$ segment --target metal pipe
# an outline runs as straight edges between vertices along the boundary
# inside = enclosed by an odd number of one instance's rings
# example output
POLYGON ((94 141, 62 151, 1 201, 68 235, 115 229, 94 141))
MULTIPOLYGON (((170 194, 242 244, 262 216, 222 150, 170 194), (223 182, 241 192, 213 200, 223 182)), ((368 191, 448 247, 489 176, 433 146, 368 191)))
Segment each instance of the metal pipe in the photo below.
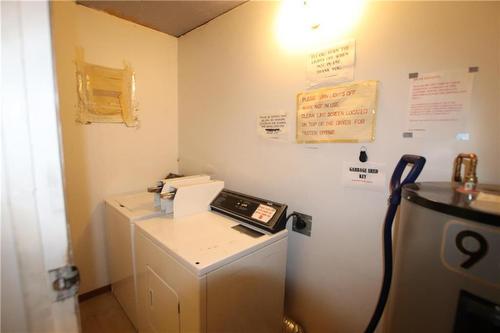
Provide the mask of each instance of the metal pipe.
POLYGON ((478 160, 476 154, 470 153, 460 153, 456 158, 454 164, 454 169, 452 178, 452 182, 456 183, 463 184, 463 190, 468 191, 474 191, 478 183, 478 179, 476 175, 476 171, 478 160), (464 176, 462 178, 462 164, 465 164, 464 176), (467 164, 465 163, 467 160, 467 164))
POLYGON ((283 319, 283 333, 304 333, 304 331, 302 327, 296 322, 292 319, 286 316, 284 316, 283 319))

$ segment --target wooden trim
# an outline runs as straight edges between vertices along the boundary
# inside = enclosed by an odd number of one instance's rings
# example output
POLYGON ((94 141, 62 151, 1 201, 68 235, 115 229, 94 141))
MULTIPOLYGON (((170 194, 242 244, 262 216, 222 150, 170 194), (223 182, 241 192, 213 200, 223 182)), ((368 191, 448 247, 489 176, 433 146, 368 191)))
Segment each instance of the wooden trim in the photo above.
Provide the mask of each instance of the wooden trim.
POLYGON ((107 285, 102 287, 101 287, 82 294, 78 295, 78 301, 81 302, 85 301, 89 299, 97 296, 111 291, 111 285, 107 285))

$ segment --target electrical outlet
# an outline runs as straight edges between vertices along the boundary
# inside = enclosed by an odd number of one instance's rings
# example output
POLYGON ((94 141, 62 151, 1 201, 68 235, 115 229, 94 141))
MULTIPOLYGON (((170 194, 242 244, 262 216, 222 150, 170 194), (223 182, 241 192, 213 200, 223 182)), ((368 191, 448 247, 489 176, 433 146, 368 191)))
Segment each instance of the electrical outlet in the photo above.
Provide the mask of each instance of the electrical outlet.
POLYGON ((306 227, 301 229, 296 228, 296 225, 297 217, 293 216, 292 230, 310 237, 311 236, 312 222, 312 216, 297 212, 292 212, 300 216, 306 224, 306 227))

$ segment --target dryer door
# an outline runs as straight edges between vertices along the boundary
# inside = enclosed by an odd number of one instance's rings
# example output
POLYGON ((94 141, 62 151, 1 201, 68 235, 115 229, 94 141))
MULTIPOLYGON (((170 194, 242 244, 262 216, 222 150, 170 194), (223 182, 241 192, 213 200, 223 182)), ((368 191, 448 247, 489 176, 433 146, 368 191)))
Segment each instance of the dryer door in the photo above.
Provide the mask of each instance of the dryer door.
POLYGON ((149 302, 147 312, 148 331, 159 333, 179 333, 180 331, 179 313, 180 307, 178 296, 176 292, 148 266, 147 269, 147 281, 149 302))

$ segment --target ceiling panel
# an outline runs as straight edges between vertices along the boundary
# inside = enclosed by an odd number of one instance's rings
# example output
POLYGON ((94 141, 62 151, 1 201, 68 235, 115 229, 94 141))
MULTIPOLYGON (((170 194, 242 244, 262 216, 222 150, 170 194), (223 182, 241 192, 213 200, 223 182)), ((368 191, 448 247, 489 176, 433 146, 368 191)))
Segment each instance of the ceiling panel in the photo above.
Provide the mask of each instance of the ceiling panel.
POLYGON ((104 11, 110 14, 159 31, 178 37, 206 23, 216 17, 247 1, 211 1, 207 0, 203 1, 150 1, 136 0, 130 1, 88 0, 79 0, 77 3, 84 6, 104 11))

